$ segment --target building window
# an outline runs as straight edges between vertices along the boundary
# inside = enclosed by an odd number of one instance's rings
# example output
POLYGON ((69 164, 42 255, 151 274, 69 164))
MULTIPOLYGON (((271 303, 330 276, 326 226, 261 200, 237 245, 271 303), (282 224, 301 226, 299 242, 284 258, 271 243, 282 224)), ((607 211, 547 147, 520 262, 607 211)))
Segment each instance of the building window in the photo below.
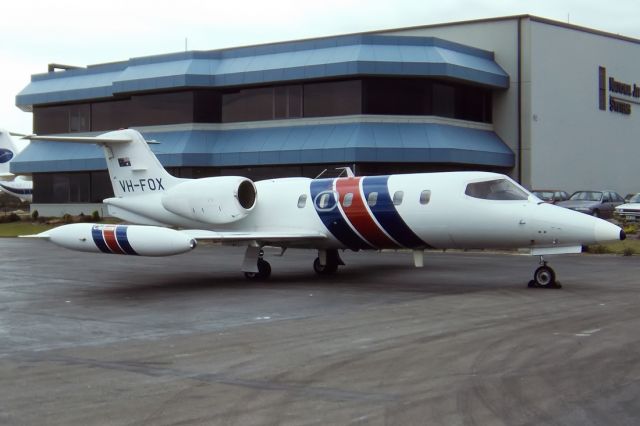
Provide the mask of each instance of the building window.
POLYGON ((298 118, 302 117, 302 85, 294 85, 292 86, 280 86, 274 87, 273 110, 273 119, 277 119, 298 118))
POLYGON ((34 106, 34 131, 39 134, 52 134, 95 131, 106 131, 129 127, 187 123, 204 123, 237 122, 363 114, 408 115, 426 116, 433 115, 480 122, 491 122, 492 93, 489 89, 451 82, 422 78, 395 78, 366 77, 361 79, 313 82, 298 84, 242 88, 231 90, 204 89, 135 95, 130 97, 84 103, 48 106, 34 106))
POLYGON ((362 113, 362 84, 360 80, 349 80, 345 81, 310 83, 304 84, 304 109, 303 113, 304 117, 314 117, 335 116, 357 114, 362 113))
POLYGON ((457 83, 437 81, 424 78, 372 78, 363 79, 363 114, 408 115, 426 116, 433 115, 472 121, 485 122, 491 122, 492 96, 491 90, 457 83))
MULTIPOLYGON (((33 177, 34 184, 33 203, 98 203, 107 198, 113 197, 113 191, 107 171, 97 171, 95 172, 44 173, 35 173, 33 177)), ((89 215, 92 212, 84 212, 89 215)))
POLYGON ((72 105, 42 107, 34 107, 34 132, 37 134, 49 134, 90 131, 91 119, 91 108, 90 104, 74 104, 72 105))

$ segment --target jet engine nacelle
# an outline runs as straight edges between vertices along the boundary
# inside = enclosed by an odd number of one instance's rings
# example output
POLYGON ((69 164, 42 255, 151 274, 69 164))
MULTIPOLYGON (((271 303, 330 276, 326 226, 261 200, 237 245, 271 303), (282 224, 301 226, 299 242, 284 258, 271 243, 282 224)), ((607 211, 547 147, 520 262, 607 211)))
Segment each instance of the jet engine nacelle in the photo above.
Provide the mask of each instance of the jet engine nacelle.
POLYGON ((250 213, 256 202, 256 188, 252 181, 244 177, 232 176, 223 176, 190 180, 172 187, 163 194, 161 201, 165 209, 179 216, 206 223, 218 225, 231 223, 242 219, 250 213))
POLYGON ((192 250, 196 245, 196 241, 188 235, 172 229, 153 226, 129 225, 117 225, 78 223, 58 227, 44 233, 52 243, 68 249, 86 252, 106 253, 147 256, 166 256, 179 254, 192 250))

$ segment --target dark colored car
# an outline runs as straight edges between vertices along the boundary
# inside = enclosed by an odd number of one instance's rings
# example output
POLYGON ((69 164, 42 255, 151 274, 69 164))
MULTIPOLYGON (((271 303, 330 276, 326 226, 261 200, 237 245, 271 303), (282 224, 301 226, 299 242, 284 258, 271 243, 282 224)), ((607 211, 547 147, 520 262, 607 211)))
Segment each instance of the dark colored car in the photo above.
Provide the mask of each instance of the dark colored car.
POLYGON ((533 190, 532 193, 543 201, 548 203, 555 204, 559 202, 564 201, 569 199, 569 195, 567 192, 558 190, 533 190))
POLYGON ((613 216, 614 208, 619 205, 624 203, 624 199, 617 193, 613 191, 578 191, 571 195, 569 200, 557 203, 557 205, 597 217, 609 218, 613 216))

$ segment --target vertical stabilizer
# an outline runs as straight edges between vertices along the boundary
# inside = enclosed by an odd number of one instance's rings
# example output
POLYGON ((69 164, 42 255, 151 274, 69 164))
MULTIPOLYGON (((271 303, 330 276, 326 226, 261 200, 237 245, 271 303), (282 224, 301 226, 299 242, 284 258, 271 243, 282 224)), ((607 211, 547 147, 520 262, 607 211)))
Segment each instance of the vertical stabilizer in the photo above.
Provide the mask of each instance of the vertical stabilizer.
POLYGON ((166 171, 150 148, 147 142, 139 132, 130 129, 111 132, 101 135, 96 139, 125 139, 126 143, 98 142, 103 148, 114 193, 116 197, 127 197, 147 194, 166 190, 183 180, 171 175, 166 171))
POLYGON ((138 131, 131 129, 125 129, 102 134, 96 137, 86 136, 38 136, 34 135, 26 137, 27 139, 54 142, 64 142, 94 144, 102 146, 115 196, 121 198, 138 196, 162 192, 184 180, 170 175, 164 168, 149 147, 147 142, 138 131))

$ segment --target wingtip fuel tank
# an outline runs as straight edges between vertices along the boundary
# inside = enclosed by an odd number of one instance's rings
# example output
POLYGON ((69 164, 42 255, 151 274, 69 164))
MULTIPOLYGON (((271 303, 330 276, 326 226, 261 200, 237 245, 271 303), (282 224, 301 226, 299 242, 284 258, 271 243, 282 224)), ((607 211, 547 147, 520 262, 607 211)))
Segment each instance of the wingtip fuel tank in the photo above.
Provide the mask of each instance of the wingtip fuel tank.
POLYGON ((153 226, 95 224, 87 223, 78 223, 61 226, 43 233, 41 237, 49 239, 53 243, 68 249, 86 252, 147 256, 169 256, 187 252, 196 247, 196 241, 188 235, 172 229, 153 226))

